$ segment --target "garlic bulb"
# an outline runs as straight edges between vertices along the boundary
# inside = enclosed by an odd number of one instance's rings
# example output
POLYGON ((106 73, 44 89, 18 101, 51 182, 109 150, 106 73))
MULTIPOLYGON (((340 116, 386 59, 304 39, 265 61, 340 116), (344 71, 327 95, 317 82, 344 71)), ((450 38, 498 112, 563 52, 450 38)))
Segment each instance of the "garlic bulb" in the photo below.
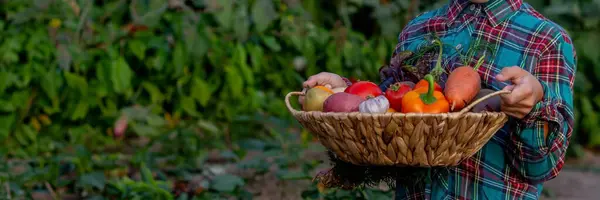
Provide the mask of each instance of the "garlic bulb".
POLYGON ((338 88, 334 88, 331 90, 335 93, 344 92, 347 87, 336 87, 338 88))
POLYGON ((388 100, 384 95, 380 95, 380 96, 374 98, 368 99, 364 101, 359 104, 359 112, 366 113, 386 113, 390 105, 388 100))

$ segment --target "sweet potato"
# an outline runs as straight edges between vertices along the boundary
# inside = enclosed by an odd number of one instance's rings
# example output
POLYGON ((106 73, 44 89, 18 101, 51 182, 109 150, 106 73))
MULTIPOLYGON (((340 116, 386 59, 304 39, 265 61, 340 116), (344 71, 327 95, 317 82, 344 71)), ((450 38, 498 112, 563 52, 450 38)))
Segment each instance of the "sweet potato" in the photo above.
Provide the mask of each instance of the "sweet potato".
POLYGON ((462 66, 455 69, 449 75, 444 88, 444 93, 450 105, 451 111, 455 111, 464 108, 467 104, 471 102, 481 89, 481 78, 477 70, 483 62, 483 55, 478 61, 475 67, 466 66, 462 66))

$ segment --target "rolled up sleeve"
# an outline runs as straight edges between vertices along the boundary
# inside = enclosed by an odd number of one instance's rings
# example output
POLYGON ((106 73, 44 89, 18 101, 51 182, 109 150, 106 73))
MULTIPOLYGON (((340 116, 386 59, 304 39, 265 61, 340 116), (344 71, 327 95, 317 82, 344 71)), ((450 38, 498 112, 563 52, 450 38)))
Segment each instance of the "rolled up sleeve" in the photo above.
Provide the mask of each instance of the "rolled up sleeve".
POLYGON ((512 165, 525 179, 534 184, 546 181, 555 178, 563 167, 565 155, 574 126, 573 85, 576 66, 575 51, 568 37, 560 34, 554 41, 542 54, 533 73, 541 83, 544 91, 544 98, 535 105, 531 112, 517 123, 516 129, 511 136, 511 141, 508 155, 512 165))

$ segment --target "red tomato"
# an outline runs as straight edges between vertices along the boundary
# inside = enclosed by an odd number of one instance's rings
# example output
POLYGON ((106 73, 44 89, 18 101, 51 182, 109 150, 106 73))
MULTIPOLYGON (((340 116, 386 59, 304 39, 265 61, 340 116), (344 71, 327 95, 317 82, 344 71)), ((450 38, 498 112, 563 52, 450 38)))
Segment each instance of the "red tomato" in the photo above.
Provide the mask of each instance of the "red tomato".
POLYGON ((405 84, 404 84, 397 82, 392 85, 387 89, 385 93, 385 97, 387 98, 390 104, 390 107, 397 111, 400 111, 402 107, 402 99, 404 95, 408 92, 412 90, 412 89, 411 85, 405 84))
MULTIPOLYGON (((414 89, 423 88, 427 89, 429 86, 428 82, 425 80, 424 79, 420 80, 415 86, 414 89)), ((442 90, 441 86, 437 83, 435 83, 434 90, 435 91, 443 92, 442 91, 442 90)))
POLYGON ((362 97, 366 99, 369 98, 373 98, 383 94, 383 93, 379 87, 379 86, 374 83, 367 81, 359 81, 355 83, 354 83, 350 86, 346 88, 344 92, 357 95, 362 97))

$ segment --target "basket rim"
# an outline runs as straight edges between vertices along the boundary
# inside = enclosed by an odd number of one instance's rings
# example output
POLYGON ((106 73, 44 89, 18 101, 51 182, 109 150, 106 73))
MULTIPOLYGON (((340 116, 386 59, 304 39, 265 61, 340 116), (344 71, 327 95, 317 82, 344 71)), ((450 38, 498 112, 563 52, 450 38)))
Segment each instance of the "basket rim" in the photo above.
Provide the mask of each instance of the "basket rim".
POLYGON ((470 112, 471 109, 477 104, 485 100, 498 95, 512 93, 508 90, 498 90, 500 91, 493 92, 473 101, 468 105, 459 111, 443 113, 404 113, 400 112, 388 113, 364 113, 355 111, 353 112, 333 112, 313 111, 309 111, 297 110, 292 107, 289 99, 292 96, 301 96, 305 94, 303 92, 293 91, 288 93, 284 98, 285 104, 289 112, 295 115, 308 113, 309 114, 317 114, 323 116, 341 116, 350 115, 373 116, 375 117, 380 116, 387 116, 391 115, 393 117, 397 116, 424 117, 449 117, 472 116, 502 115, 507 115, 503 112, 493 112, 489 111, 475 112, 470 112))
POLYGON ((384 117, 382 116, 403 117, 447 117, 468 116, 476 116, 499 115, 507 115, 503 112, 493 112, 489 111, 475 112, 470 112, 462 113, 458 112, 440 113, 403 113, 399 112, 389 113, 372 113, 350 112, 333 112, 311 111, 297 111, 296 109, 295 114, 302 114, 319 115, 324 117, 335 116, 361 115, 361 116, 384 117))

